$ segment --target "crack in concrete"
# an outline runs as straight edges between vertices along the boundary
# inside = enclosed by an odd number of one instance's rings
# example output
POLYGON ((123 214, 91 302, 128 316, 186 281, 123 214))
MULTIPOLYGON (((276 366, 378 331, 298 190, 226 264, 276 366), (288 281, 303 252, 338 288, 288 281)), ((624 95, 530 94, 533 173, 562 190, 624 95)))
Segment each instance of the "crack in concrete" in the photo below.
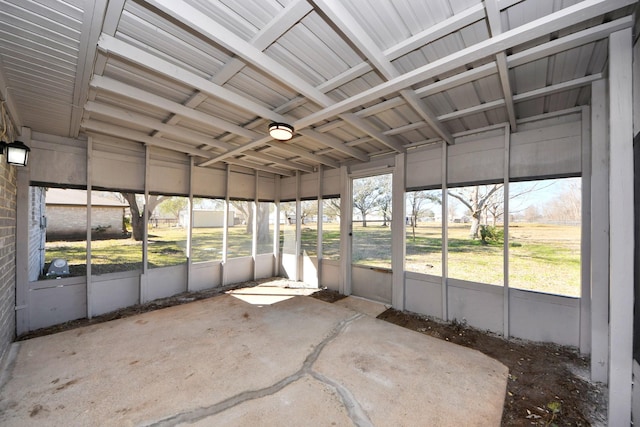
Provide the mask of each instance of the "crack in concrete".
POLYGON ((350 391, 335 381, 317 372, 313 371, 312 367, 319 357, 324 348, 339 335, 352 322, 363 317, 362 312, 342 320, 332 329, 330 334, 320 342, 306 358, 299 370, 270 386, 257 390, 246 391, 207 407, 198 408, 194 410, 177 414, 146 425, 150 427, 156 427, 173 426, 180 423, 192 423, 220 413, 248 401, 258 399, 275 394, 290 384, 308 375, 336 390, 354 424, 359 427, 368 427, 373 425, 360 405, 350 391))

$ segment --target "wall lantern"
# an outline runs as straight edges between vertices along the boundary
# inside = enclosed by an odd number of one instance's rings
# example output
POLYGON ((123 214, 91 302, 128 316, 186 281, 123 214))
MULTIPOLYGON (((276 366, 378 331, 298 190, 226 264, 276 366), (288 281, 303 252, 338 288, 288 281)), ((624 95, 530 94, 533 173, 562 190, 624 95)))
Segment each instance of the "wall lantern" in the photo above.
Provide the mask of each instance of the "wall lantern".
POLYGON ((5 143, 2 143, 2 151, 6 150, 6 157, 7 163, 12 165, 19 166, 25 166, 27 165, 30 148, 20 141, 15 141, 9 144, 5 143))
POLYGON ((269 126, 269 133, 271 137, 277 140, 284 141, 291 139, 293 135, 294 130, 293 126, 289 125, 290 124, 276 122, 272 122, 269 126))

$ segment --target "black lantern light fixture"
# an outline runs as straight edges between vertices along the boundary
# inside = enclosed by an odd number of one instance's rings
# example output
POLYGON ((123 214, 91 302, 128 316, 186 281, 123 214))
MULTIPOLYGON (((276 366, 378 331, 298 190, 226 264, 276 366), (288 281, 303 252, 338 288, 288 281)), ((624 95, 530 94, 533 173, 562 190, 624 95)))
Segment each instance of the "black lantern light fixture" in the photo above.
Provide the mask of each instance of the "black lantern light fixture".
POLYGON ((284 141, 291 139, 293 135, 294 130, 293 126, 289 125, 290 124, 276 122, 272 122, 269 126, 269 133, 271 137, 277 140, 284 141))
POLYGON ((9 144, 3 142, 2 147, 3 151, 6 151, 6 157, 7 163, 12 165, 19 166, 25 166, 27 165, 30 148, 20 141, 15 141, 9 144))

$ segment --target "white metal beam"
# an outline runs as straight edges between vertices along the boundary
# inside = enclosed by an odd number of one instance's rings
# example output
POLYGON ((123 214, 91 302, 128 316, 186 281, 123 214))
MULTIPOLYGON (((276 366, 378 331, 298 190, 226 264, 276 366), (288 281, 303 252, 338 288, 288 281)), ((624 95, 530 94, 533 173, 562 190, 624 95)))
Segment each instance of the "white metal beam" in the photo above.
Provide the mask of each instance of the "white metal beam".
POLYGON ((276 121, 286 121, 285 118, 269 109, 234 92, 205 79, 186 69, 143 50, 124 41, 115 38, 106 34, 101 34, 98 44, 100 49, 128 60, 141 66, 152 70, 197 89, 224 102, 229 103, 246 111, 261 117, 276 121))
POLYGON ((295 171, 286 170, 254 163, 243 159, 231 158, 233 159, 227 159, 226 162, 233 165, 242 166, 250 169, 259 170, 271 173, 276 175, 289 176, 295 176, 295 171))
POLYGON ((242 153, 248 157, 259 159, 266 162, 275 164, 296 170, 300 170, 304 172, 310 173, 314 172, 314 168, 312 167, 295 162, 277 157, 278 156, 273 156, 263 151, 247 151, 242 153))
MULTIPOLYGON (((512 131, 516 132, 516 121, 513 94, 509 78, 509 69, 507 65, 506 55, 504 51, 499 51, 495 57, 500 81, 503 93, 507 114, 512 131)), ((500 11, 498 7, 497 0, 485 0, 484 3, 492 37, 502 33, 502 28, 500 15, 500 11)))
POLYGON ((82 107, 88 98, 89 92, 89 88, 88 83, 91 77, 92 72, 97 53, 95 47, 101 31, 107 9, 107 0, 96 0, 89 2, 85 2, 86 8, 83 16, 80 44, 78 51, 78 59, 74 84, 71 109, 71 119, 69 125, 69 134, 73 137, 77 137, 80 129, 80 123, 83 113, 82 107))
POLYGON ((163 109, 167 111, 184 117, 212 129, 221 130, 250 139, 254 139, 263 135, 202 112, 194 110, 178 103, 135 87, 107 77, 98 76, 94 76, 90 83, 91 87, 107 91, 118 95, 130 99, 163 109))
POLYGON ((214 154, 209 151, 203 150, 186 144, 159 138, 154 138, 143 132, 128 129, 115 125, 92 119, 82 121, 81 127, 87 130, 110 135, 142 143, 149 145, 196 156, 207 158, 211 158, 214 154))
POLYGON ((592 128, 591 137, 592 150, 591 201, 591 328, 591 381, 607 383, 608 379, 609 307, 609 162, 607 90, 607 81, 601 80, 592 83, 591 96, 591 124, 592 128))
MULTIPOLYGON (((333 100, 293 72, 276 61, 251 44, 245 41, 230 31, 219 25, 212 19, 184 2, 175 0, 145 0, 176 19, 201 33, 264 72, 275 80, 300 93, 313 102, 324 108, 334 104, 333 100)), ((374 138, 400 153, 403 149, 401 144, 385 136, 381 132, 377 131, 369 134, 374 138)), ((355 116, 346 116, 341 118, 361 130, 371 129, 371 126, 355 116)), ((283 119, 276 119, 254 110, 256 115, 278 121, 287 121, 283 119)), ((293 125, 298 129, 304 128, 297 123, 293 125)))
MULTIPOLYGON (((296 23, 311 11, 312 9, 306 0, 295 0, 284 8, 281 12, 256 34, 249 42, 259 49, 264 50, 279 37, 286 32, 296 23)), ((222 68, 211 80, 215 84, 222 85, 243 69, 246 64, 236 57, 229 62, 225 64, 222 68)), ((195 108, 207 99, 207 95, 201 92, 196 92, 184 105, 190 108, 195 108)), ((175 124, 180 121, 180 116, 173 115, 167 122, 169 124, 175 124)), ((161 136, 160 132, 157 136, 161 136)))
POLYGON ((631 426, 632 371, 633 361, 634 276, 634 192, 632 74, 632 29, 625 29, 611 35, 609 41, 609 138, 610 148, 609 191, 610 239, 610 305, 609 378, 608 421, 610 426, 631 426))
MULTIPOLYGON (((330 19, 332 24, 338 27, 342 33, 346 35, 347 39, 357 47, 360 51, 387 80, 400 76, 400 72, 396 68, 378 47, 367 33, 353 17, 340 1, 334 0, 315 0, 315 3, 324 13, 330 19)), ((447 129, 437 119, 435 115, 421 99, 411 90, 406 89, 401 91, 401 95, 406 101, 436 133, 449 143, 453 143, 453 138, 447 129)))
MULTIPOLYGON (((86 111, 109 117, 126 123, 131 126, 140 125, 162 132, 177 140, 210 147, 227 151, 235 147, 232 145, 215 139, 195 131, 186 128, 182 128, 172 125, 166 124, 142 114, 89 100, 85 106, 86 111)), ((210 153, 211 157, 216 153, 210 153)), ((155 135, 151 137, 158 138, 155 135)))
POLYGON ((298 127, 305 127, 343 113, 366 103, 404 89, 432 77, 448 72, 464 65, 498 53, 510 47, 518 45, 550 33, 635 3, 635 0, 585 0, 581 2, 565 8, 473 45, 425 65, 356 95, 309 115, 298 121, 298 127))
POLYGON ((369 157, 367 153, 359 149, 347 145, 338 139, 330 135, 321 133, 310 129, 303 129, 298 131, 298 133, 308 138, 321 143, 358 159, 365 162, 369 161, 369 157))

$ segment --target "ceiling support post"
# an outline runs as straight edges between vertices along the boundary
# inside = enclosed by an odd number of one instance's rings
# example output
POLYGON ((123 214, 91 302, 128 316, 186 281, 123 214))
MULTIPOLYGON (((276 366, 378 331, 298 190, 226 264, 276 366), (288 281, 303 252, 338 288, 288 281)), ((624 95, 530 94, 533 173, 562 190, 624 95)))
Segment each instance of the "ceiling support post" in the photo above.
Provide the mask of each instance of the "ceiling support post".
POLYGON ((626 426, 631 425, 632 365, 634 298, 634 193, 632 99, 632 30, 629 28, 612 34, 609 39, 609 105, 610 164, 609 177, 610 247, 610 298, 609 381, 608 420, 610 426, 626 426))

